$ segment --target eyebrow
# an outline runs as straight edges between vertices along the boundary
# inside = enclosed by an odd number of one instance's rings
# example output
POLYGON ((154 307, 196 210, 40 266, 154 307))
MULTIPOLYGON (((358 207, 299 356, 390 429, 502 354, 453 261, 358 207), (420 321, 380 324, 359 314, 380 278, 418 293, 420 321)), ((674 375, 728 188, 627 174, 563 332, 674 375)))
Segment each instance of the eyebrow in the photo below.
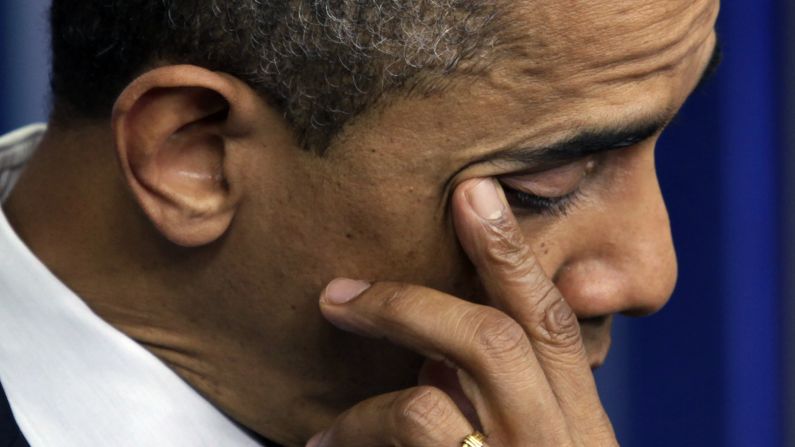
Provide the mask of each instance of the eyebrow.
MULTIPOLYGON (((514 162, 524 165, 538 167, 574 160, 603 152, 621 149, 633 146, 647 140, 663 130, 675 116, 658 115, 625 124, 617 128, 586 129, 566 139, 544 147, 535 147, 511 148, 491 154, 472 164, 486 162, 494 163, 505 162, 514 162)), ((722 52, 720 44, 717 39, 711 57, 694 91, 698 90, 714 76, 722 59, 722 52)))
POLYGON ((490 155, 479 161, 492 163, 507 162, 514 162, 524 165, 536 167, 574 160, 598 153, 630 147, 647 140, 662 130, 670 120, 670 117, 659 116, 641 120, 612 129, 608 128, 586 130, 566 139, 544 147, 528 147, 507 149, 490 155))

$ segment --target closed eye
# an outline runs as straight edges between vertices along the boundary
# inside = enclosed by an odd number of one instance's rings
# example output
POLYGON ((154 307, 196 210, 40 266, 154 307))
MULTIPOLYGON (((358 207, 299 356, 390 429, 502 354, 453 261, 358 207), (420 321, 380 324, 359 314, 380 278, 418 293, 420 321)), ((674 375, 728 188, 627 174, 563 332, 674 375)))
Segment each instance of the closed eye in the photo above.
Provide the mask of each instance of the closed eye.
POLYGON ((509 203, 516 210, 536 214, 564 215, 580 194, 582 181, 596 168, 597 163, 595 157, 587 157, 579 160, 539 172, 523 174, 512 174, 500 176, 498 179, 503 188, 509 203))
POLYGON ((503 183, 501 183, 509 204, 514 210, 520 214, 523 212, 533 214, 540 215, 563 216, 567 214, 571 208, 576 202, 582 192, 579 188, 563 196, 555 197, 547 197, 530 194, 511 188, 503 183))

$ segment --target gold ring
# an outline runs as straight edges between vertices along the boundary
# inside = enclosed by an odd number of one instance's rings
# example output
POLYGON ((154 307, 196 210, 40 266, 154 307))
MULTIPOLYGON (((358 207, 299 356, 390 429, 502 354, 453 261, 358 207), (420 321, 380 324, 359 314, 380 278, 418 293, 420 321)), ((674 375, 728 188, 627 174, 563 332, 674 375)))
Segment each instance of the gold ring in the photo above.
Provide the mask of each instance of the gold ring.
POLYGON ((476 431, 465 438, 462 442, 461 447, 488 447, 485 442, 487 437, 481 433, 476 431))

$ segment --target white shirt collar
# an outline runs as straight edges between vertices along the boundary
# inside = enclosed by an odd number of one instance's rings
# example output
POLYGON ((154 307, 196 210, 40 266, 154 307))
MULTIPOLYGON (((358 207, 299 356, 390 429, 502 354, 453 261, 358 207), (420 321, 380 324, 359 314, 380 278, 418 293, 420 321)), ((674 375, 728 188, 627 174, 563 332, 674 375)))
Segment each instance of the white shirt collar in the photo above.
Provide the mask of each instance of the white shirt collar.
MULTIPOLYGON (((0 210, 0 378, 19 428, 32 447, 153 446, 259 446, 250 436, 204 399, 151 353, 94 314, 84 302, 53 275, 20 240, 0 210)), ((33 125, 0 138, 0 198, 5 199, 19 174, 25 161, 30 157, 45 131, 45 125, 33 125)))

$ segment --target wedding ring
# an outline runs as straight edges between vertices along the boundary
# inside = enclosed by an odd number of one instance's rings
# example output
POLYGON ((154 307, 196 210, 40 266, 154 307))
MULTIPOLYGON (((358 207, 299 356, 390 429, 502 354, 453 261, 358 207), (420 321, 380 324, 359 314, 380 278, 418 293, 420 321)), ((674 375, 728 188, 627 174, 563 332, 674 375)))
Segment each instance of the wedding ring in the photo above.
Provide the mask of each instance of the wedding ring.
POLYGON ((486 436, 479 432, 475 432, 467 436, 462 442, 461 447, 488 447, 485 442, 486 440, 486 436))

